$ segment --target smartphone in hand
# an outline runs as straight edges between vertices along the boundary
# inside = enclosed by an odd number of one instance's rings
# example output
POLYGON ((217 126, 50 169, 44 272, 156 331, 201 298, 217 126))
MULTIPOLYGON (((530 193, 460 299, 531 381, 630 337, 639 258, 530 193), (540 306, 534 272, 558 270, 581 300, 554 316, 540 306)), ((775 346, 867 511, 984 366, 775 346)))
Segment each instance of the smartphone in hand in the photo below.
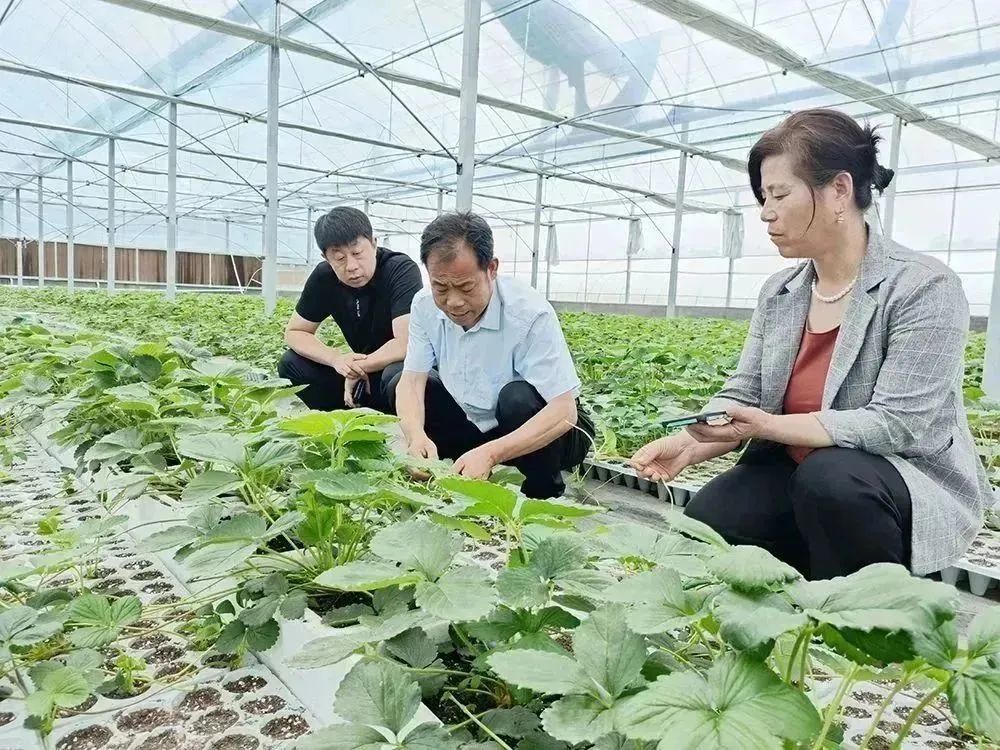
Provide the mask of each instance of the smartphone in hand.
POLYGON ((366 382, 363 380, 359 380, 354 387, 352 395, 355 406, 362 406, 364 402, 366 393, 366 382))
POLYGON ((665 429, 674 429, 683 427, 698 423, 713 425, 720 425, 728 423, 730 419, 728 415, 725 411, 718 411, 678 417, 663 421, 661 424, 665 429))

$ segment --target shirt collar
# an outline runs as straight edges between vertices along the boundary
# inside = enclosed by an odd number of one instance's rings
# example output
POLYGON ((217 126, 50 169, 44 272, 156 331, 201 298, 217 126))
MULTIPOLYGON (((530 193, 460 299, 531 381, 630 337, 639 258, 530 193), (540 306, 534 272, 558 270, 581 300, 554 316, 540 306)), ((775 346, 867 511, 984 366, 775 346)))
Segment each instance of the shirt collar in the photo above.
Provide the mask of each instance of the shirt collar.
MULTIPOLYGON (((482 329, 497 331, 501 326, 501 316, 503 304, 502 296, 500 291, 499 278, 493 282, 493 287, 491 298, 483 315, 475 325, 465 332, 470 333, 482 329)), ((438 318, 458 328, 462 327, 450 320, 444 311, 435 306, 438 318)))

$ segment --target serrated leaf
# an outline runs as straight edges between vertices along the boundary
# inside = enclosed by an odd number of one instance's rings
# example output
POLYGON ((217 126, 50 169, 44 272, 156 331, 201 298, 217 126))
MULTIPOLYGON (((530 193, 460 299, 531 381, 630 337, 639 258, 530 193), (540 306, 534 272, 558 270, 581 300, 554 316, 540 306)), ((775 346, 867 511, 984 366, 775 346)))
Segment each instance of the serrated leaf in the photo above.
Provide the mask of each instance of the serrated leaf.
POLYGON ((177 451, 179 455, 212 464, 220 463, 235 466, 243 464, 246 458, 245 446, 247 441, 245 437, 222 432, 207 432, 198 434, 184 434, 177 440, 177 451))
POLYGON ((377 731, 366 726, 353 724, 338 724, 310 733, 296 742, 297 750, 382 750, 386 747, 385 737, 377 731))
POLYGON ((725 591, 716 598, 714 613, 720 624, 720 633, 725 640, 737 649, 745 651, 754 649, 788 632, 802 627, 808 623, 806 615, 793 609, 787 600, 776 594, 766 593, 757 595, 740 593, 736 591, 725 591))
POLYGON ((315 480, 314 487, 316 492, 330 499, 341 501, 350 501, 372 494, 375 489, 365 475, 361 474, 330 472, 325 472, 326 476, 315 480))
POLYGON ((508 709, 492 709, 485 712, 480 718, 484 725, 497 734, 508 738, 519 739, 523 738, 540 727, 539 717, 533 712, 521 706, 516 706, 508 709))
POLYGON ((544 579, 558 580, 565 575, 585 567, 588 561, 588 554, 584 540, 580 536, 573 534, 554 534, 540 541, 532 554, 529 565, 544 579))
POLYGON ((435 581, 446 570, 458 552, 462 549, 463 543, 460 537, 439 525, 424 519, 413 519, 408 521, 395 524, 379 531, 372 539, 370 547, 372 552, 386 560, 401 563, 406 569, 420 571, 428 580, 435 581))
POLYGON ((1000 608, 992 607, 977 614, 969 625, 968 636, 968 653, 974 658, 991 656, 1000 654, 1000 608))
POLYGON ((337 691, 335 701, 337 713, 352 723, 375 727, 383 727, 397 735, 414 717, 420 702, 420 691, 416 682, 408 677, 400 667, 383 662, 359 661, 344 678, 337 691))
POLYGON ((243 649, 254 652, 261 652, 266 651, 276 643, 279 633, 278 623, 272 619, 265 622, 258 626, 249 626, 239 618, 227 624, 213 648, 220 653, 238 653, 243 649))
POLYGON ((148 552, 155 552, 182 547, 199 538, 200 534, 198 530, 190 526, 184 525, 177 525, 154 533, 145 538, 142 543, 143 549, 148 552))
POLYGON ((805 695, 785 684, 765 666, 745 656, 727 655, 713 665, 705 676, 692 672, 679 672, 660 678, 644 691, 624 701, 619 708, 619 725, 628 738, 660 741, 660 747, 675 750, 773 750, 782 746, 782 740, 802 743, 810 740, 819 732, 821 720, 817 710, 805 695))
POLYGON ((422 628, 414 627, 384 642, 385 650, 396 658, 413 668, 422 669, 429 667, 435 660, 438 654, 438 649, 422 628))
POLYGON ((626 613, 623 606, 611 604, 596 610, 573 632, 573 653, 584 672, 613 698, 620 696, 639 676, 646 657, 646 646, 643 638, 630 630, 626 622, 626 613))
POLYGON ((414 584, 422 580, 421 575, 409 571, 387 562, 373 561, 354 561, 324 571, 312 581, 318 586, 345 591, 372 591, 393 586, 406 586, 414 584))
POLYGON ((299 447, 297 443, 286 440, 270 440, 256 449, 250 457, 249 464, 253 469, 262 469, 275 468, 290 465, 298 459, 299 447))
POLYGON ((278 609, 279 602, 279 598, 274 596, 269 596, 257 602, 251 607, 242 610, 239 614, 239 618, 247 627, 259 627, 272 618, 278 609))
POLYGON ((375 614, 373 609, 369 605, 358 603, 332 609, 328 611, 323 615, 322 620, 324 624, 332 626, 341 626, 356 623, 361 616, 371 616, 375 614))
POLYGON ((739 545, 722 552, 708 560, 708 568, 716 577, 738 590, 752 593, 767 590, 796 580, 802 577, 795 569, 778 559, 762 548, 753 546, 739 545))
POLYGON ((614 708, 609 708, 600 703, 596 698, 588 695, 569 695, 558 700, 542 713, 542 720, 545 731, 555 738, 574 745, 585 742, 593 743, 614 730, 615 718, 614 708))
POLYGON ((280 424, 281 429, 299 435, 310 437, 322 437, 336 434, 343 430, 356 417, 350 412, 327 412, 311 411, 300 416, 283 420, 280 424))
POLYGON ((702 592, 685 590, 677 573, 669 569, 658 569, 634 575, 604 590, 601 596, 608 601, 633 604, 627 614, 627 621, 630 628, 637 633, 646 634, 662 633, 686 626, 701 619, 706 613, 705 608, 706 595, 702 592))
POLYGON ((407 735, 400 746, 400 750, 457 750, 460 744, 458 740, 454 739, 446 728, 436 725, 428 723, 419 726, 407 735))
POLYGON ((682 513, 671 513, 668 522, 670 528, 673 532, 680 533, 695 540, 702 542, 722 550, 728 549, 730 545, 726 542, 724 538, 710 526, 682 513))
POLYGON ((520 568, 504 568, 497 577, 496 588, 503 602, 511 607, 521 609, 540 607, 545 605, 549 597, 548 584, 533 567, 524 567, 520 568))
POLYGON ((280 606, 280 613, 285 619, 294 620, 300 619, 304 616, 307 606, 308 599, 304 590, 295 590, 284 597, 280 606))
POLYGON ((424 582, 419 584, 416 591, 416 603, 422 609, 438 618, 452 623, 475 621, 487 616, 496 604, 496 596, 486 571, 477 567, 463 567, 450 570, 443 575, 435 582, 424 582))
POLYGON ((126 596, 111 601, 106 597, 94 594, 87 594, 78 598, 70 607, 68 617, 73 624, 83 626, 73 630, 69 635, 70 640, 75 646, 83 648, 96 648, 110 643, 120 634, 122 627, 141 618, 142 606, 137 596, 126 596))
POLYGON ((962 725, 966 726, 996 742, 1000 742, 1000 671, 990 668, 984 663, 977 663, 962 674, 954 676, 947 686, 950 707, 962 725))
POLYGON ((592 684, 579 664, 569 656, 531 649, 516 649, 492 654, 487 659, 488 664, 500 678, 514 685, 532 690, 539 693, 563 695, 576 694, 586 694, 592 684))
POLYGON ((52 704, 61 708, 72 708, 84 702, 90 695, 90 688, 84 676, 77 669, 70 667, 57 667, 42 678, 38 686, 40 690, 47 694, 52 704))
POLYGON ((566 518, 580 518, 593 515, 600 512, 600 508, 582 505, 568 501, 524 499, 519 510, 519 517, 525 521, 532 520, 539 524, 544 517, 566 518))
POLYGON ((430 518, 433 522, 449 529, 460 531, 477 540, 482 541, 489 541, 492 537, 490 531, 479 525, 466 519, 449 517, 432 511, 430 518))
POLYGON ((473 480, 451 476, 438 479, 437 484, 444 489, 473 501, 459 515, 474 516, 488 516, 508 520, 512 520, 518 504, 518 496, 514 491, 483 480, 473 480))
POLYGON ((182 501, 190 503, 203 503, 225 494, 231 493, 243 485, 240 477, 232 473, 218 470, 208 470, 194 477, 184 488, 181 495, 182 501))
POLYGON ((913 647, 916 653, 933 665, 943 669, 950 669, 953 662, 958 656, 958 634, 956 625, 954 620, 948 620, 929 631, 921 630, 914 634, 912 638, 913 647))
POLYGON ((342 660, 365 644, 387 641, 419 624, 421 616, 419 612, 410 611, 357 628, 346 629, 342 634, 315 639, 305 644, 300 652, 294 655, 289 661, 290 666, 303 669, 314 668, 336 663, 342 660))

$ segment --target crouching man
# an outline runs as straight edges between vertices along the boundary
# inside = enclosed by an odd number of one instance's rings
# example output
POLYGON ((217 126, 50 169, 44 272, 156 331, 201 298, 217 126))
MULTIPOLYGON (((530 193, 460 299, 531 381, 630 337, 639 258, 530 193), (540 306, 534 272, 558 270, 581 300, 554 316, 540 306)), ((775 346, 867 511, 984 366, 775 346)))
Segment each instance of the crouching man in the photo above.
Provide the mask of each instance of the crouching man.
POLYGON ((441 215, 424 230, 421 240, 421 260, 429 274, 431 293, 418 295, 413 303, 408 348, 398 385, 389 391, 411 456, 456 459, 456 472, 471 478, 487 478, 498 463, 513 464, 526 476, 521 492, 532 498, 558 497, 566 490, 561 473, 582 463, 594 429, 577 404, 580 382, 554 310, 544 297, 531 287, 509 278, 498 278, 492 231, 482 217, 469 213, 441 215))
POLYGON ((394 375, 399 375, 406 350, 411 301, 423 283, 418 265, 406 255, 376 246, 370 219, 361 211, 348 207, 336 207, 320 218, 315 225, 315 238, 324 259, 309 276, 285 333, 285 342, 289 348, 282 357, 278 367, 279 375, 297 385, 307 385, 298 395, 310 409, 328 411, 365 405, 387 412, 389 406, 385 391, 394 375), (342 350, 329 347, 316 336, 320 323, 331 317, 341 330, 349 348, 342 350))

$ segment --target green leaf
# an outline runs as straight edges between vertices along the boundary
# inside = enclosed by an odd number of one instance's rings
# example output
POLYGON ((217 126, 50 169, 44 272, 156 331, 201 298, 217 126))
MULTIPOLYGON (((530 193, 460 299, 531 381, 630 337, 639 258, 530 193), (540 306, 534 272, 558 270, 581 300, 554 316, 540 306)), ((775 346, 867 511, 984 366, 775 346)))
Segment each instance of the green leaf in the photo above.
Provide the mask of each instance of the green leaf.
POLYGON ((632 576, 604 590, 602 596, 609 601, 634 604, 627 614, 628 626, 637 633, 648 634, 662 633, 688 625, 699 620, 706 614, 705 607, 705 593, 684 590, 679 575, 672 569, 658 569, 632 576))
POLYGON ((259 626, 248 627, 246 633, 246 642, 249 650, 258 653, 266 651, 276 643, 279 635, 280 629, 278 623, 272 619, 259 626))
POLYGON ((408 586, 423 580, 419 574, 407 571, 391 563, 378 561, 355 561, 323 571, 313 582, 318 586, 345 591, 372 591, 392 586, 408 586))
POLYGON ((371 551, 384 559, 400 563, 407 569, 420 571, 428 580, 436 580, 448 567, 463 545, 462 539, 439 525, 424 519, 413 519, 402 523, 398 523, 381 530, 371 540, 371 551))
POLYGON ((151 382, 159 378, 162 372, 162 363, 155 357, 143 354, 135 357, 132 364, 139 372, 144 381, 151 382))
POLYGON ((993 656, 1000 654, 1000 608, 992 607, 977 614, 969 625, 968 638, 968 652, 972 658, 993 656))
POLYGON ((436 646, 427 635, 423 629, 416 627, 405 631, 384 643, 385 649, 393 656, 413 668, 422 669, 429 667, 437 657, 438 651, 436 646))
POLYGON ((272 647, 277 641, 279 633, 278 623, 272 619, 268 620, 257 626, 249 626, 239 618, 227 624, 213 648, 219 653, 238 653, 244 650, 255 652, 263 652, 272 647))
POLYGON ((316 492, 330 499, 338 501, 348 501, 367 496, 373 493, 375 489, 365 475, 354 473, 346 473, 329 471, 323 473, 324 475, 313 482, 316 492))
POLYGON ((353 723, 374 727, 384 727, 396 735, 413 719, 420 703, 420 691, 416 682, 408 677, 400 667, 383 662, 359 661, 341 682, 335 697, 336 712, 343 718, 353 723))
POLYGON ((723 550, 728 549, 730 545, 710 526, 682 513, 678 512, 670 514, 668 522, 671 530, 684 535, 693 539, 723 550))
POLYGON ((646 658, 646 647, 644 639, 630 630, 626 623, 625 608, 619 605, 610 604, 596 610, 573 632, 573 650, 578 662, 586 674, 595 682, 603 687, 612 698, 617 698, 638 678, 646 658))
POLYGON ((207 462, 211 464, 220 463, 236 466, 243 464, 246 457, 246 437, 222 432, 207 432, 199 434, 184 434, 177 442, 177 451, 181 456, 207 462))
POLYGON ((615 708, 608 708, 595 698, 588 695, 569 695, 558 700, 542 713, 543 726, 546 732, 557 739, 565 741, 574 745, 585 742, 593 743, 614 730, 615 722, 615 708))
POLYGON ((306 643, 300 652, 293 656, 289 662, 291 666, 304 669, 320 667, 339 662, 364 645, 387 641, 412 628, 421 622, 419 612, 409 611, 374 623, 370 626, 347 629, 341 635, 321 637, 306 643))
POLYGON ((578 663, 567 655, 561 655, 544 651, 523 649, 492 653, 487 659, 488 664, 499 677, 509 683, 544 694, 568 695, 573 694, 587 694, 592 684, 578 663))
POLYGON ((430 518, 433 522, 449 529, 462 532, 475 539, 481 541, 488 541, 492 539, 492 535, 488 530, 477 524, 466 519, 449 517, 432 511, 430 518))
POLYGON ((0 643, 4 643, 17 646, 28 646, 45 640, 59 632, 62 628, 62 623, 56 619, 39 617, 40 613, 31 607, 16 605, 0 612, 0 643))
POLYGON ((239 618, 247 627, 259 627, 269 620, 272 619, 278 608, 279 598, 274 596, 268 596, 255 603, 253 606, 242 610, 239 614, 239 618))
POLYGON ((133 427, 128 427, 105 435, 90 448, 85 455, 86 461, 119 461, 141 451, 144 443, 144 437, 140 429, 133 427))
POLYGON ((308 437, 321 437, 338 434, 350 422, 356 417, 351 412, 328 412, 310 411, 309 413, 282 421, 279 426, 285 431, 308 437))
POLYGON ((71 708, 81 704, 90 696, 91 690, 83 674, 76 668, 66 666, 56 668, 47 672, 38 685, 39 690, 45 693, 52 705, 62 708, 71 708))
POLYGON ((473 516, 484 516, 498 518, 507 521, 512 520, 518 503, 517 493, 507 488, 483 480, 473 480, 451 476, 438 479, 437 483, 441 488, 474 501, 462 511, 460 515, 473 516))
POLYGON ((266 521, 255 513, 246 512, 224 521, 213 529, 197 543, 197 548, 184 559, 186 566, 196 575, 212 572, 216 573, 231 570, 243 564, 257 549, 267 532, 266 521))
POLYGON ((182 547, 197 539, 200 535, 198 530, 190 526, 184 525, 170 527, 152 534, 145 538, 142 543, 143 551, 154 552, 182 547))
POLYGON ((809 622, 807 616, 793 609, 786 599, 775 593, 746 594, 735 591, 725 591, 716 598, 714 613, 720 624, 720 633, 725 640, 737 649, 745 651, 751 650, 776 639, 784 633, 801 628, 809 622))
POLYGON ((800 579, 800 575, 794 568, 779 560, 761 547, 740 545, 731 548, 715 556, 708 561, 708 568, 717 577, 737 590, 748 592, 764 591, 800 579))
POLYGON ((407 735, 399 750, 457 750, 460 744, 458 740, 454 739, 446 728, 436 725, 427 723, 417 727, 407 735))
POLYGON ((307 607, 308 598, 304 590, 295 590, 286 596, 283 600, 280 607, 280 615, 286 619, 293 620, 301 619, 304 615, 307 607))
POLYGON ((80 648, 94 648, 106 645, 118 637, 123 627, 139 619, 142 613, 142 604, 136 596, 126 596, 111 601, 106 597, 94 594, 86 594, 74 601, 69 610, 69 621, 75 625, 84 626, 72 631, 69 636, 71 643, 80 648))
POLYGON ((533 567, 524 567, 520 568, 504 568, 497 577, 496 588, 503 602, 511 607, 519 609, 541 607, 547 603, 549 596, 548 584, 533 567))
POLYGON ((525 520, 533 520, 537 523, 544 517, 568 518, 579 518, 593 515, 600 512, 599 508, 577 504, 569 501, 545 500, 525 499, 521 505, 519 517, 525 520))
POLYGON ((255 469, 262 469, 275 468, 290 465, 297 460, 299 453, 299 447, 297 443, 286 440, 271 440, 260 446, 250 457, 249 466, 255 469))
POLYGON ((961 724, 987 737, 994 742, 1000 742, 1000 671, 990 668, 984 663, 976 663, 963 674, 955 675, 947 686, 950 707, 961 724))
POLYGON ((496 596, 487 571, 477 567, 462 567, 448 571, 435 582, 424 582, 419 584, 416 591, 416 603, 421 609, 447 622, 462 622, 475 621, 487 616, 496 604, 496 596))
POLYGON ((540 541, 531 557, 529 565, 544 579, 557 580, 569 573, 576 571, 585 567, 588 561, 588 553, 583 538, 578 535, 560 533, 548 537, 540 541))
POLYGON ((347 724, 338 724, 310 733, 296 742, 297 750, 382 750, 386 747, 385 737, 377 731, 363 725, 347 724))
POLYGON ((361 616, 372 616, 375 614, 373 609, 369 605, 358 603, 332 609, 328 611, 323 615, 322 620, 324 624, 336 627, 356 623, 361 616))
POLYGON ((679 672, 660 678, 646 690, 624 701, 618 709, 619 724, 627 737, 639 740, 657 740, 662 748, 673 750, 773 750, 782 746, 782 740, 799 743, 811 740, 819 732, 821 720, 817 710, 805 695, 785 684, 765 666, 746 656, 727 655, 710 668, 706 677, 693 672, 679 672))
POLYGON ((521 739, 540 727, 539 718, 535 713, 521 706, 517 706, 507 709, 492 709, 485 712, 480 718, 483 724, 496 734, 513 739, 521 739))
POLYGON ((218 470, 207 470, 196 476, 184 487, 181 496, 182 501, 190 503, 203 503, 225 494, 231 493, 243 485, 240 477, 232 473, 218 470))
POLYGON ((951 669, 953 661, 958 657, 958 634, 956 625, 954 620, 948 620, 941 623, 931 631, 922 630, 914 634, 912 641, 915 652, 934 666, 944 669, 951 669))

